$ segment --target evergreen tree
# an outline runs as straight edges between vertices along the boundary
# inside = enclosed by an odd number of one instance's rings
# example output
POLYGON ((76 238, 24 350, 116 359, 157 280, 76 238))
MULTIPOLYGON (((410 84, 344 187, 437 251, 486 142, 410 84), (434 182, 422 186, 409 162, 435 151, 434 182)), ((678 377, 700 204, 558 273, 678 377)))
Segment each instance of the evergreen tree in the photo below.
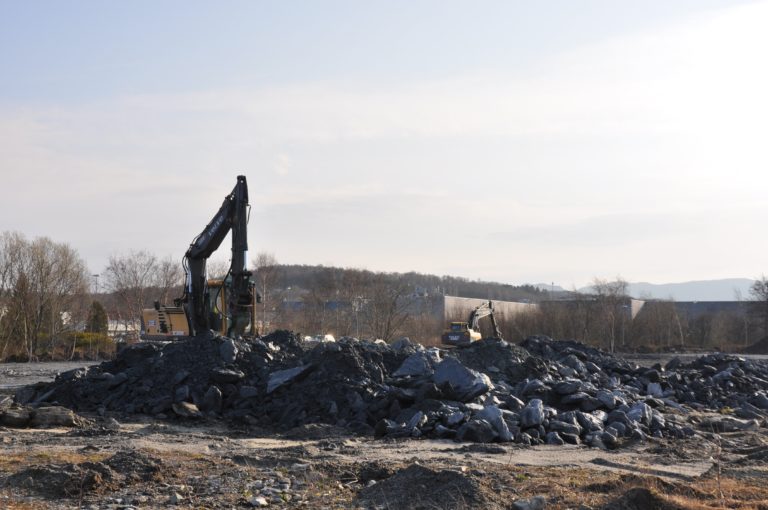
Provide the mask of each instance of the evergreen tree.
POLYGON ((108 320, 106 312, 102 304, 98 301, 93 301, 89 313, 87 321, 87 331, 94 333, 107 334, 108 328, 108 320))

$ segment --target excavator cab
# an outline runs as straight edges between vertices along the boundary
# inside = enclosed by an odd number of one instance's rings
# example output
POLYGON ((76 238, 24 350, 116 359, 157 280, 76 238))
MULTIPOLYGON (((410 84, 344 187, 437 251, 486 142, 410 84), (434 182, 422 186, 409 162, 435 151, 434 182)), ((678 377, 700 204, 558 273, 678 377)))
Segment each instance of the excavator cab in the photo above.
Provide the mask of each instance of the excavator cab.
POLYGON ((260 301, 253 291, 254 284, 251 280, 247 286, 248 292, 246 296, 238 295, 238 309, 250 309, 250 313, 237 315, 231 318, 227 313, 229 307, 227 290, 232 287, 231 276, 227 276, 225 280, 215 279, 208 280, 209 302, 209 319, 210 329, 226 336, 233 326, 244 335, 254 334, 256 330, 254 309, 256 302, 260 301))

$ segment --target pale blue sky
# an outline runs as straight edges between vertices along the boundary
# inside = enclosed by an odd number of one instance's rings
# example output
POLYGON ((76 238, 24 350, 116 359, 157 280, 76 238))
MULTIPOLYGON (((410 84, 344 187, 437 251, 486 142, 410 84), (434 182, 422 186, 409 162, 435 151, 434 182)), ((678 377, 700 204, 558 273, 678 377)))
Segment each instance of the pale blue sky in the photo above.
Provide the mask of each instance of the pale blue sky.
POLYGON ((0 227, 70 241, 97 273, 110 255, 134 248, 179 256, 212 215, 239 172, 248 175, 252 198, 251 251, 273 251, 281 261, 451 274, 517 283, 555 281, 565 286, 586 284, 593 276, 660 282, 738 276, 753 277, 767 271, 762 255, 768 247, 758 234, 768 219, 764 205, 768 74, 761 64, 768 42, 767 2, 686 1, 416 2, 329 1, 295 2, 0 2, 0 175, 0 227))

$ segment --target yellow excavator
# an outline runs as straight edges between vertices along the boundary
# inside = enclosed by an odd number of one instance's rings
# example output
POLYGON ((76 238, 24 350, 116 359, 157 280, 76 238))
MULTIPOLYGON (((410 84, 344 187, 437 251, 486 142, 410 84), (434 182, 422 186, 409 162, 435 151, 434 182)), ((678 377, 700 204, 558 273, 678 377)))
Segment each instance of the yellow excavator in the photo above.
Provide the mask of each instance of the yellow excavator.
POLYGON ((485 317, 489 317, 492 325, 494 337, 498 338, 502 338, 501 333, 494 315, 493 302, 489 300, 476 307, 470 314, 467 322, 451 322, 442 335, 441 340, 444 345, 453 346, 468 346, 482 338, 479 328, 479 320, 485 317))
POLYGON ((231 193, 226 196, 220 209, 206 227, 192 242, 184 257, 185 287, 183 297, 174 300, 174 306, 165 306, 156 301, 154 307, 142 310, 142 329, 140 337, 144 340, 170 340, 204 334, 211 330, 225 336, 234 337, 257 333, 254 310, 255 303, 261 302, 255 290, 251 272, 246 269, 247 257, 247 227, 249 208, 246 176, 237 176, 237 183, 231 193), (229 271, 223 279, 207 279, 206 270, 207 260, 231 230, 232 236, 232 257, 229 271))

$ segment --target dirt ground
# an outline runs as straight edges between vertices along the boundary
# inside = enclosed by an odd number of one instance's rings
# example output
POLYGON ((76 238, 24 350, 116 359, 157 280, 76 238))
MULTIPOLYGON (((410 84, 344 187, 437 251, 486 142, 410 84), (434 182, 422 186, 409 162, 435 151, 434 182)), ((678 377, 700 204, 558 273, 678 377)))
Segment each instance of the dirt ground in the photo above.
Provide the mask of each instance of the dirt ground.
MULTIPOLYGON (((691 440, 656 440, 627 444, 615 451, 573 446, 522 447, 514 444, 473 444, 434 440, 377 440, 356 436, 330 426, 308 425, 277 436, 258 429, 235 429, 212 421, 160 422, 139 417, 119 422, 110 417, 88 416, 91 423, 81 428, 44 430, 0 428, 0 508, 18 509, 59 508, 303 508, 462 509, 466 508, 679 509, 729 508, 768 509, 768 428, 716 435, 705 431, 691 440)), ((0 383, 10 387, 21 378, 26 382, 38 372, 2 377, 4 365, 0 365, 0 383)))

